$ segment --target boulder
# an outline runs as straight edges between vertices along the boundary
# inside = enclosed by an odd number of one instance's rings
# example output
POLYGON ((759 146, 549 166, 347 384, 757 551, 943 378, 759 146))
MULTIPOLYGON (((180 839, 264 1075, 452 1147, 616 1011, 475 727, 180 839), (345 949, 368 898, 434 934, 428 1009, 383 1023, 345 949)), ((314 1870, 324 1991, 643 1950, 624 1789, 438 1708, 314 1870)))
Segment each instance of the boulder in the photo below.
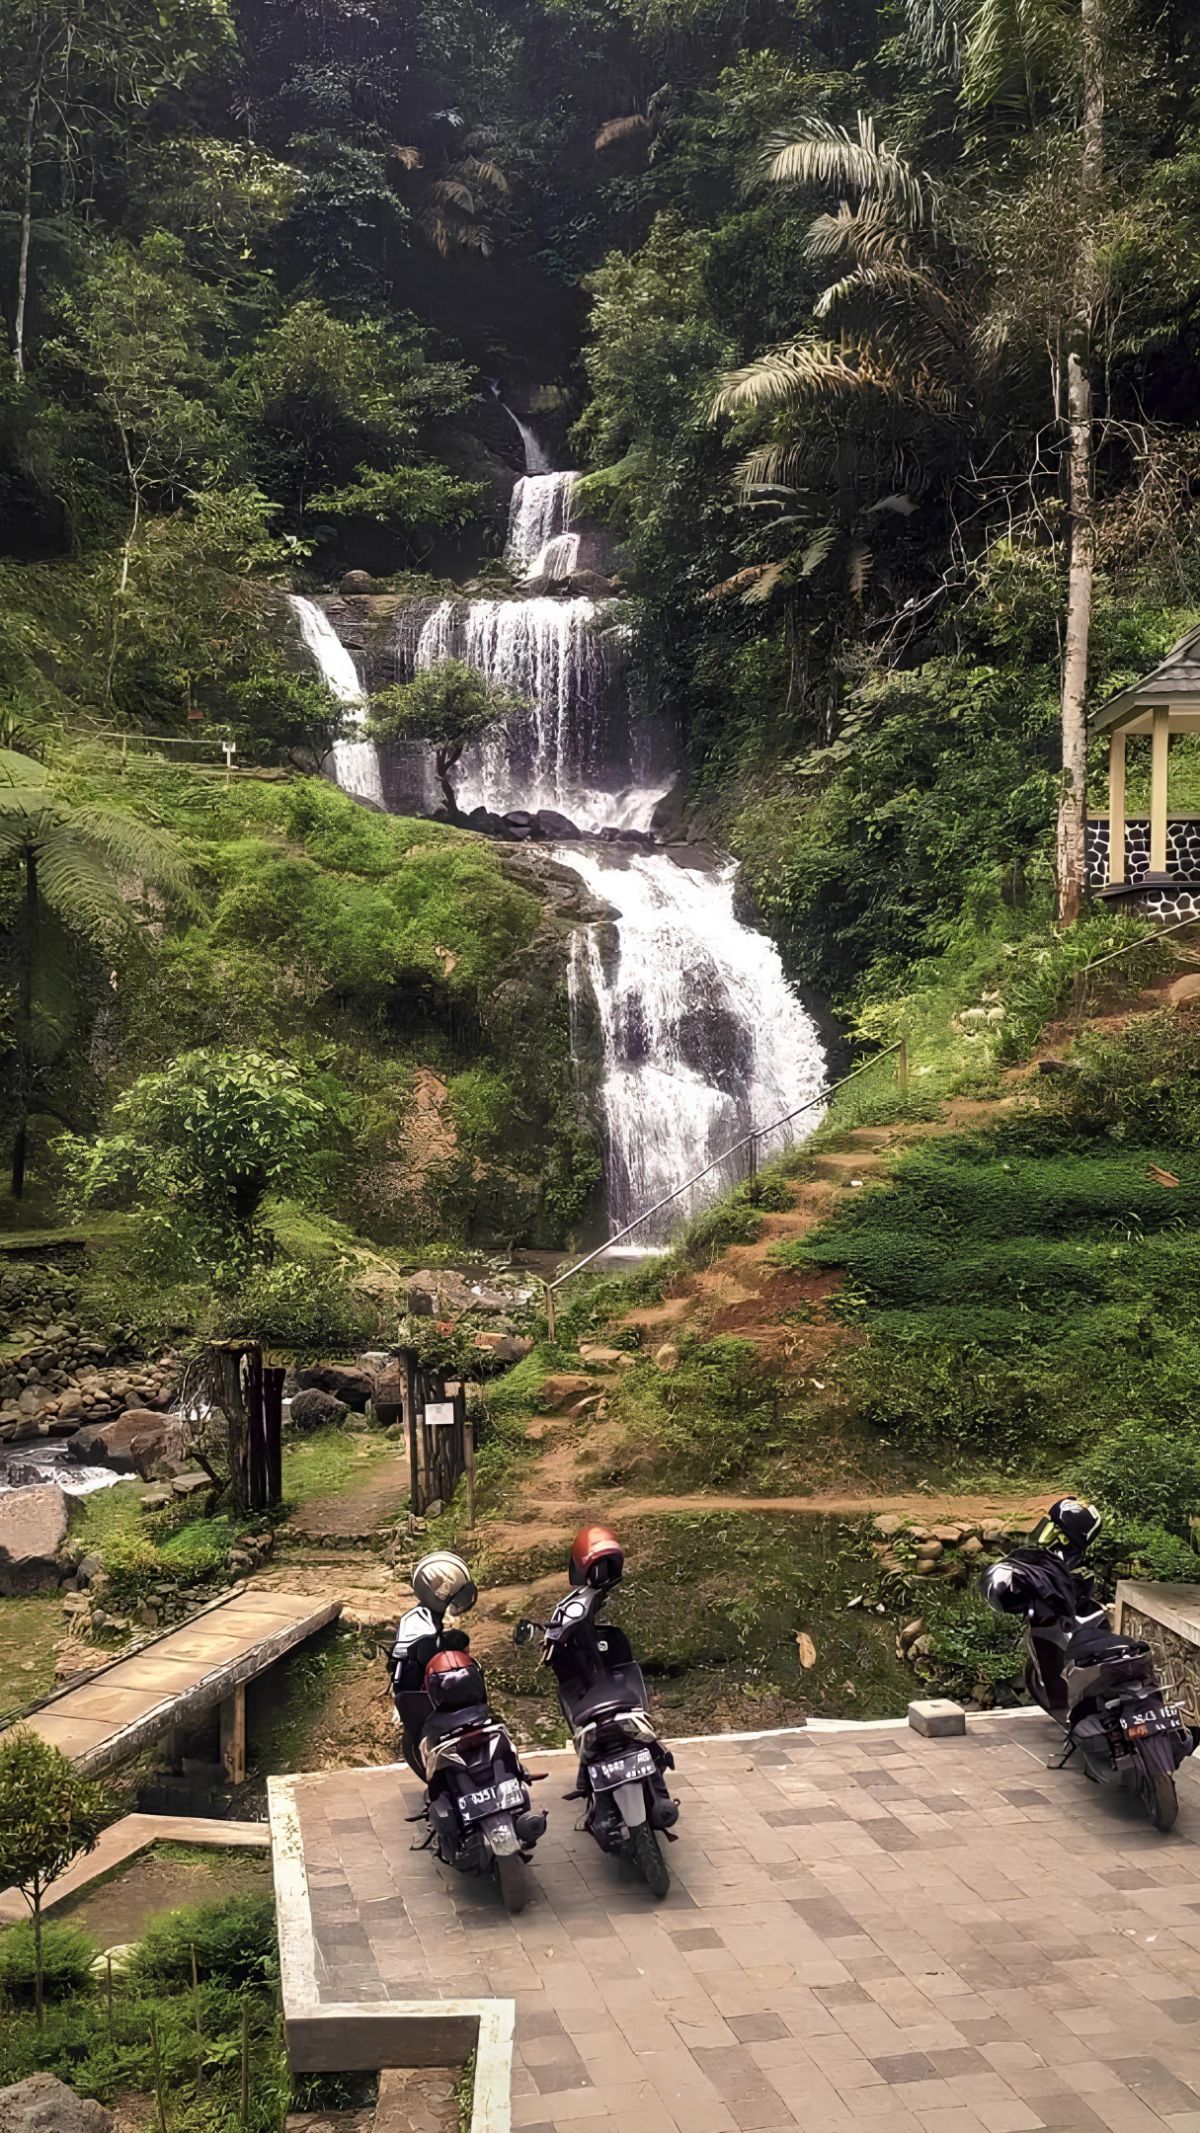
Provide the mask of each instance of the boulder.
POLYGON ((183 1457, 184 1425, 178 1418, 165 1417, 157 1411, 141 1408, 130 1408, 113 1421, 90 1423, 75 1433, 68 1446, 68 1456, 81 1463, 107 1466, 118 1472, 140 1474, 145 1478, 159 1461, 183 1457))
POLYGON ((665 1343, 655 1352, 654 1361, 659 1371, 665 1374, 671 1374, 677 1369, 679 1362, 679 1352, 678 1347, 671 1343, 665 1343))
POLYGON ((301 1431, 312 1431, 323 1427, 338 1426, 344 1422, 349 1411, 345 1402, 313 1386, 300 1392, 292 1400, 290 1408, 291 1426, 301 1431))
POLYGON ((328 1362, 319 1362, 300 1369, 297 1374, 300 1390, 316 1389, 331 1395, 351 1409, 361 1412, 365 1411, 374 1393, 375 1381, 372 1372, 360 1366, 328 1362))
POLYGON ((370 573, 360 568, 354 568, 345 572, 339 582, 339 588, 342 593, 352 595, 370 592, 373 581, 370 573))
POLYGON ((537 834, 548 841, 577 840, 580 834, 577 826, 566 816, 552 809, 539 809, 534 818, 537 834))
POLYGON ((433 1317, 440 1320, 453 1320, 470 1312, 501 1312, 510 1308, 514 1300, 513 1296, 497 1285, 469 1278, 455 1269, 420 1270, 411 1278, 408 1294, 408 1310, 415 1316, 433 1317))
POLYGON ((115 2123, 112 2113, 93 2100, 81 2098, 51 2073, 38 2072, 11 2086, 0 2089, 0 2133, 111 2133, 115 2123))
POLYGON ((519 1362, 532 1352, 533 1342, 527 1337, 496 1332, 482 1331, 475 1336, 474 1346, 479 1350, 488 1353, 500 1364, 508 1366, 519 1362))
POLYGON ((53 1483, 0 1492, 0 1595, 11 1597, 30 1592, 56 1588, 60 1581, 59 1553, 67 1537, 68 1501, 64 1490, 53 1483))
POLYGON ((169 1480, 188 1464, 190 1445, 190 1428, 180 1417, 152 1416, 147 1410, 138 1410, 139 1418, 143 1425, 129 1443, 128 1449, 137 1473, 144 1480, 169 1480))

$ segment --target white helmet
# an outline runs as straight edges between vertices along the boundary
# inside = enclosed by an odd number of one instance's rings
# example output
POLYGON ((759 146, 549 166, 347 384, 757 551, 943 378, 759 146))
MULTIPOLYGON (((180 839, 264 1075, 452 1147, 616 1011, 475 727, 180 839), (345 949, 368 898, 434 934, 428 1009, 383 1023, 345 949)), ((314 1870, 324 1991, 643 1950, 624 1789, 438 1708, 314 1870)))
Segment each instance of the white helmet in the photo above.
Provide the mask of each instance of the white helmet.
POLYGON ((462 1614, 472 1608, 478 1597, 477 1588, 465 1563, 450 1551, 438 1550, 421 1559, 412 1573, 413 1591, 420 1605, 439 1618, 447 1613, 462 1614))

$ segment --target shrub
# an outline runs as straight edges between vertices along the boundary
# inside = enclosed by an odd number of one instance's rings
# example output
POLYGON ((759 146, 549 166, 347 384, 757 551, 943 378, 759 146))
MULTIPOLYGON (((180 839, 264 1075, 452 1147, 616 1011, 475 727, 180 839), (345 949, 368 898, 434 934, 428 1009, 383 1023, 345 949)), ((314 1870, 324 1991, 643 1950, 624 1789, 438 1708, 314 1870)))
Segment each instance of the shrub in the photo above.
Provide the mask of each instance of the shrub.
POLYGON ((1078 1486, 1118 1519, 1159 1528, 1186 1539, 1191 1517, 1200 1512, 1200 1434, 1151 1427, 1132 1419, 1105 1437, 1082 1465, 1078 1486))
POLYGON ((1085 1031, 1071 1051, 1071 1072, 1052 1077, 1042 1096, 1042 1106, 1078 1136, 1123 1141, 1135 1136, 1141 1144, 1159 1140, 1175 1148, 1200 1148, 1200 1022, 1171 1011, 1130 1018, 1118 1041, 1095 1031, 1085 1031))
MULTIPOLYGON (((43 1989, 48 1999, 61 1999, 83 1991, 90 1982, 91 1967, 99 1951, 96 1942, 82 1928, 63 1922, 47 1921, 42 1927, 43 1989)), ((13 2001, 33 2006, 36 1996, 36 1948, 32 1920, 8 1928, 0 1937, 0 1986, 13 2001)))
POLYGON ((274 1977, 278 1961, 274 1905, 270 1896, 257 1894, 209 1902, 175 1911, 151 1926, 137 1946, 129 1971, 133 1983, 150 1989, 190 1985, 194 1950, 198 1977, 233 1987, 259 1984, 274 1977))
POLYGON ((216 1332, 234 1338, 249 1325, 265 1344, 303 1354, 348 1353, 360 1348, 376 1329, 374 1313, 353 1293, 345 1267, 320 1269, 296 1261, 284 1260, 251 1272, 239 1286, 236 1297, 217 1321, 216 1332))

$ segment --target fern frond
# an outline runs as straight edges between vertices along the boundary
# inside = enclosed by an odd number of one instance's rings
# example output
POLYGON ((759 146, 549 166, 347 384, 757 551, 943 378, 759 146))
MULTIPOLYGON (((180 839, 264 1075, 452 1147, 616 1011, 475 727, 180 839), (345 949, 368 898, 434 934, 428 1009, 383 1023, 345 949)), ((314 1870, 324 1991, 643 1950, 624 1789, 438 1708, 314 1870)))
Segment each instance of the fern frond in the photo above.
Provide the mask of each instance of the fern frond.
POLYGON ((771 182, 847 186, 864 195, 890 200, 902 208, 911 225, 917 226, 931 219, 935 193, 928 177, 915 171, 899 151, 888 147, 877 138, 873 118, 861 112, 857 114, 857 133, 816 116, 807 120, 799 134, 774 136, 763 149, 763 167, 771 182))
POLYGON ((771 443, 753 448, 734 468, 733 480, 736 493, 744 499, 756 490, 779 486, 792 486, 803 468, 804 458, 800 447, 792 444, 771 443))
POLYGON ((761 604, 768 600, 781 584, 789 580, 791 567, 789 558, 758 567, 753 583, 748 584, 740 597, 743 605, 761 604))
POLYGON ((602 125, 595 137, 594 145, 595 151, 602 151, 617 141, 651 130, 649 121, 641 112, 615 117, 602 125))
POLYGON ((852 598, 861 605, 871 578, 873 567, 873 554, 867 543, 855 540, 851 545, 848 556, 846 569, 847 583, 852 598))
POLYGON ((389 152, 391 159, 398 162, 405 170, 415 170, 423 167, 423 155, 419 148, 413 145, 393 144, 389 152))
POLYGON ((475 196, 463 179, 448 175, 433 182, 430 189, 434 197, 471 215, 475 213, 476 205, 475 196))
POLYGON ((70 931, 81 934, 101 946, 127 927, 130 917, 115 882, 99 856, 80 840, 64 830, 41 843, 38 850, 38 884, 42 899, 70 931))
POLYGON ((845 256, 859 263, 902 256, 906 238, 895 219, 876 204, 863 201, 854 207, 843 201, 835 212, 817 216, 809 226, 803 246, 805 256, 813 260, 845 256))
POLYGON ((868 373, 856 351, 853 357, 830 342, 797 342, 770 351, 746 366, 725 374, 710 406, 710 420, 748 409, 758 409, 821 398, 849 400, 865 396, 870 390, 893 391, 893 385, 883 372, 868 373))
POLYGON ((736 572, 729 578, 715 586, 708 589, 702 597, 710 603, 736 592, 743 592, 746 587, 756 581, 765 569, 772 566, 760 565, 751 565, 743 568, 736 572))
POLYGON ((799 568, 801 577, 808 578, 828 559, 837 538, 837 530, 832 524, 824 524, 813 532, 801 554, 799 568))
POLYGON ((497 164, 489 159, 466 157, 461 159, 455 167, 458 172, 506 197, 509 190, 507 177, 497 164))
POLYGON ((192 875, 176 840, 168 832, 113 808, 87 804, 71 810, 71 828, 123 875, 136 875, 153 885, 181 893, 188 887, 192 875))

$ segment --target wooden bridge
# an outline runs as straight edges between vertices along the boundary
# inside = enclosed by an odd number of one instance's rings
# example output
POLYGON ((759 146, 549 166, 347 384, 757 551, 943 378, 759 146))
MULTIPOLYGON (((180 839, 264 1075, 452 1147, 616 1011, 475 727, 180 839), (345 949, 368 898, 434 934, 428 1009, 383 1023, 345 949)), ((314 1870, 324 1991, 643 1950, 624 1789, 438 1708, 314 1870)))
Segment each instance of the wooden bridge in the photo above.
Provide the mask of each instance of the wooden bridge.
POLYGON ((245 1776, 245 1685, 340 1615, 341 1601, 316 1601, 309 1595, 242 1589, 218 1600, 185 1623, 59 1690, 17 1723, 32 1730, 90 1772, 103 1772, 129 1759, 177 1727, 190 1724, 211 1709, 219 1709, 222 1760, 229 1783, 239 1784, 245 1776))

